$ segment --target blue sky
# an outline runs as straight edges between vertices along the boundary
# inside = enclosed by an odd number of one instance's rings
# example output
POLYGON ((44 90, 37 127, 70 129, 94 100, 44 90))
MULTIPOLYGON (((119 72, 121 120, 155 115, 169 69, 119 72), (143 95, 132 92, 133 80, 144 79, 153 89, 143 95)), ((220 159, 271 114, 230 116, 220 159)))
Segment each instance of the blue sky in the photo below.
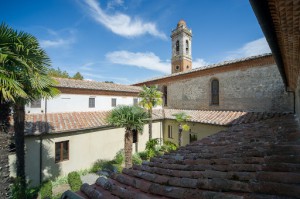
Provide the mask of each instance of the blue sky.
POLYGON ((8 0, 2 0, 0 10, 0 20, 6 23, 15 29, 27 32, 37 37, 41 45, 46 51, 51 59, 53 67, 68 71, 72 75, 78 71, 87 79, 99 81, 112 81, 123 84, 130 84, 146 80, 151 78, 170 74, 171 66, 170 62, 171 56, 171 40, 170 35, 180 19, 184 19, 193 32, 192 45, 193 68, 228 60, 270 52, 267 44, 248 0, 113 0, 8 0))

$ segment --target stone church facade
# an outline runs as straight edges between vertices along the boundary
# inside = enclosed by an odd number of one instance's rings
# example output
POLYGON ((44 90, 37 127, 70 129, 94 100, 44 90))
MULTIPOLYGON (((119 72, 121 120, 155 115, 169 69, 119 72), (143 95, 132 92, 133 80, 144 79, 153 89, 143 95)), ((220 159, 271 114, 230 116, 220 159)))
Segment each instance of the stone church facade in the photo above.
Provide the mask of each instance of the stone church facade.
POLYGON ((172 73, 171 75, 142 82, 135 84, 136 86, 147 85, 158 85, 160 89, 164 94, 164 102, 165 108, 175 109, 202 110, 215 110, 259 112, 294 112, 293 102, 294 98, 293 93, 286 92, 284 85, 279 72, 272 55, 267 54, 229 61, 200 68, 192 69, 192 62, 187 58, 191 58, 191 55, 187 56, 185 51, 180 49, 180 45, 185 43, 180 41, 189 41, 189 54, 191 51, 191 40, 186 39, 192 36, 185 33, 190 29, 181 27, 186 25, 181 19, 173 33, 176 32, 176 37, 172 36, 172 73), (176 42, 179 41, 179 52, 176 51, 176 42))

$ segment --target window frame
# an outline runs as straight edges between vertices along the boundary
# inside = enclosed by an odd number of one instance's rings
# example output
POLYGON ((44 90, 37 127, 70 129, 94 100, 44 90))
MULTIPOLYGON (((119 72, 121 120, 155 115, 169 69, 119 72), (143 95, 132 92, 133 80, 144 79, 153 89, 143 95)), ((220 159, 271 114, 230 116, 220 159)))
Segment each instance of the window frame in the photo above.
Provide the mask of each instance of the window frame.
POLYGON ((117 98, 111 98, 111 107, 116 107, 117 105, 117 98), (114 101, 115 99, 115 103, 114 101))
POLYGON ((54 160, 55 158, 55 163, 58 163, 69 160, 70 154, 70 149, 69 140, 64 140, 66 141, 55 142, 55 155, 54 160), (64 158, 64 144, 66 144, 67 148, 67 158, 64 158), (59 158, 57 158, 57 147, 59 150, 59 158))
POLYGON ((220 103, 220 87, 219 80, 215 78, 211 80, 211 86, 210 84, 211 89, 210 87, 211 91, 211 100, 210 104, 213 105, 218 106, 220 103))
POLYGON ((138 98, 133 98, 133 105, 136 106, 138 105, 138 98))
POLYGON ((172 126, 173 125, 168 125, 168 138, 173 139, 172 126))
POLYGON ((42 101, 41 103, 42 100, 40 99, 36 99, 38 100, 31 101, 30 104, 30 108, 41 108, 42 101))
POLYGON ((95 97, 89 97, 89 108, 95 108, 95 97), (92 101, 91 102, 91 100, 92 100, 92 101))

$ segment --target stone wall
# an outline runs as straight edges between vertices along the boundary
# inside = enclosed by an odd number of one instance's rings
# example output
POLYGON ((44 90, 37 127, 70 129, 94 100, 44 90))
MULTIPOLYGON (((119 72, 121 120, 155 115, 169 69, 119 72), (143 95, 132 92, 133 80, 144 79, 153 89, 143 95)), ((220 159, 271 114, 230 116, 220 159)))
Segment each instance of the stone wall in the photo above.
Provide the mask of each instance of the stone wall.
POLYGON ((181 109, 219 110, 235 110, 261 112, 293 112, 293 94, 285 92, 285 89, 276 64, 262 66, 250 67, 237 70, 211 74, 204 76, 176 81, 167 84, 168 102, 168 108, 181 109), (219 80, 219 105, 211 105, 211 82, 214 78, 219 80))

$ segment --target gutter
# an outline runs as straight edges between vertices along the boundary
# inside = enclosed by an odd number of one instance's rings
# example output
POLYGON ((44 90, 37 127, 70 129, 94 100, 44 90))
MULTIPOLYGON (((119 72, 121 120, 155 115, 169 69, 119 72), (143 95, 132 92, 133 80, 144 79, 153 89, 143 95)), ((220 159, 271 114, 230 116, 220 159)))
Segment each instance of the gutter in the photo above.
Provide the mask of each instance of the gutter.
POLYGON ((278 40, 274 26, 273 20, 269 9, 268 1, 266 0, 249 0, 253 10, 259 23, 262 30, 271 49, 273 56, 278 67, 280 73, 282 77, 285 87, 287 92, 289 87, 290 86, 287 80, 287 76, 284 67, 283 59, 281 53, 280 47, 278 43, 278 40))

